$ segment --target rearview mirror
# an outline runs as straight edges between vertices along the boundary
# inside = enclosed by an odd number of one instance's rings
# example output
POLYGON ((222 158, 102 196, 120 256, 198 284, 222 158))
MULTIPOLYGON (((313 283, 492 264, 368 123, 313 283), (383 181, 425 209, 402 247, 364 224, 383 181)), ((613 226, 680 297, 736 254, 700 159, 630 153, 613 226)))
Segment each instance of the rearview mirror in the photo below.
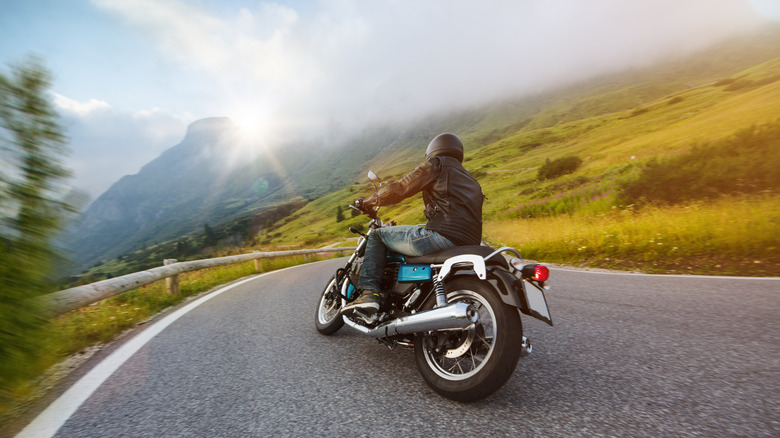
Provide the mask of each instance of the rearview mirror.
POLYGON ((376 188, 380 187, 381 185, 381 180, 372 170, 368 170, 368 177, 369 179, 375 187, 376 188))

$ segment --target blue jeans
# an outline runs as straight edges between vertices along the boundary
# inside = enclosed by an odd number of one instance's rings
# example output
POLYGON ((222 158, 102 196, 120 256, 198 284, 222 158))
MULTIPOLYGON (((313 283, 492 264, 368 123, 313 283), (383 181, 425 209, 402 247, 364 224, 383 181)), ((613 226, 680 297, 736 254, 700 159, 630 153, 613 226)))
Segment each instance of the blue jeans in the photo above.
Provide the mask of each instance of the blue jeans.
POLYGON ((438 233, 419 226, 402 225, 379 228, 372 231, 368 236, 362 267, 357 285, 358 289, 372 289, 380 292, 380 284, 385 265, 385 258, 388 249, 407 256, 421 256, 445 250, 456 245, 438 233))

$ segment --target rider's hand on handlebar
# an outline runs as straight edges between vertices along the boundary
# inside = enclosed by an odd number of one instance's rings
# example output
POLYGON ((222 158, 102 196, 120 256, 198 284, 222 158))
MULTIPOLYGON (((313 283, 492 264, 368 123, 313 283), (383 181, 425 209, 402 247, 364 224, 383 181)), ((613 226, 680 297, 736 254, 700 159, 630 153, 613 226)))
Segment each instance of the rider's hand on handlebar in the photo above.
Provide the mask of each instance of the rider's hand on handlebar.
POLYGON ((361 197, 356 200, 352 206, 373 219, 378 219, 378 217, 375 209, 367 206, 365 202, 365 198, 361 197))

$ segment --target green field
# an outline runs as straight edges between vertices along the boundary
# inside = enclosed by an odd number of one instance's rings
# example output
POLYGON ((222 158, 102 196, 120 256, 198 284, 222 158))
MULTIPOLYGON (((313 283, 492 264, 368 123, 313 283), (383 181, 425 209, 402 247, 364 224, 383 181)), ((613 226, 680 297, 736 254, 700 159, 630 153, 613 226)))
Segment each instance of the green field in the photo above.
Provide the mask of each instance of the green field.
MULTIPOLYGON (((780 59, 775 59, 738 74, 651 100, 635 107, 550 125, 550 120, 560 119, 594 98, 588 95, 565 106, 554 106, 523 122, 521 127, 498 134, 478 125, 465 132, 458 132, 468 146, 490 137, 491 143, 468 148, 464 164, 480 182, 487 197, 484 212, 484 237, 489 243, 515 245, 530 259, 566 264, 673 273, 749 275, 780 275, 778 188, 780 184, 780 59)), ((257 237, 261 244, 271 246, 302 242, 306 247, 343 240, 347 225, 361 226, 367 221, 361 216, 336 223, 336 208, 372 191, 362 182, 312 202, 257 237)), ((424 223, 420 196, 382 210, 382 217, 402 223, 424 223)), ((390 160, 383 157, 371 164, 378 175, 396 179, 422 159, 422 144, 419 153, 390 160)))

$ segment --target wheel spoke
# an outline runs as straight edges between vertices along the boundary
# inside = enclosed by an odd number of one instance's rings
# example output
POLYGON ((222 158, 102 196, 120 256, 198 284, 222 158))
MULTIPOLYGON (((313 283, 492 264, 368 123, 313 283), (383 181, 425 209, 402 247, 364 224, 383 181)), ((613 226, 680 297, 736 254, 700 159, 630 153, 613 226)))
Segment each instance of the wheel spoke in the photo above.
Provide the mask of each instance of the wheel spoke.
POLYGON ((475 327, 455 334, 451 334, 445 345, 440 350, 425 348, 429 363, 437 374, 448 379, 462 379, 467 378, 473 374, 479 372, 492 355, 496 340, 496 332, 494 311, 489 302, 484 299, 481 295, 470 290, 460 290, 449 294, 449 302, 462 302, 471 305, 479 316, 479 321, 475 327))
POLYGON ((340 297, 338 294, 338 285, 333 279, 321 298, 319 317, 320 322, 324 324, 330 322, 338 315, 338 311, 340 304, 340 297))
POLYGON ((475 340, 480 342, 475 342, 476 345, 477 343, 477 347, 482 346, 486 347, 488 350, 492 345, 492 339, 494 338, 490 338, 490 340, 484 336, 480 336, 475 340))
POLYGON ((462 357, 457 359, 456 359, 454 363, 447 371, 454 372, 454 368, 456 367, 460 370, 459 374, 463 374, 463 369, 460 365, 460 364, 463 359, 462 357))

